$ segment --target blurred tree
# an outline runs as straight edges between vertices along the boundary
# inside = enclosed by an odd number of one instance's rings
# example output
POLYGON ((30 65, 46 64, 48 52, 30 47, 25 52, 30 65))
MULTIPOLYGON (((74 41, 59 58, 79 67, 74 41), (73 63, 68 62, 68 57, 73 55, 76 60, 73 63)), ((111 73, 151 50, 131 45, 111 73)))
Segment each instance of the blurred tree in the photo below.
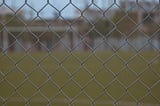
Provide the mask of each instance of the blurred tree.
MULTIPOLYGON (((136 25, 138 22, 138 14, 137 12, 133 12, 127 13, 127 16, 126 13, 123 11, 118 11, 118 9, 112 19, 113 22, 115 23, 116 27, 115 31, 113 31, 112 35, 119 38, 120 36, 121 38, 122 34, 126 36, 130 35, 135 28, 137 27, 136 25)), ((133 33, 137 35, 139 33, 133 33)))
POLYGON ((24 18, 23 13, 19 12, 21 13, 13 14, 6 14, 4 17, 5 22, 5 26, 22 26, 25 24, 20 20, 24 20, 24 18))
POLYGON ((107 33, 111 30, 112 26, 110 22, 106 19, 100 19, 100 20, 93 24, 93 25, 89 23, 84 23, 83 27, 81 28, 79 29, 81 29, 83 34, 86 34, 87 32, 87 35, 85 35, 93 39, 99 37, 106 36, 107 33))
POLYGON ((81 25, 79 29, 82 36, 83 36, 84 40, 84 50, 89 50, 93 47, 93 43, 94 39, 98 38, 99 37, 103 37, 101 36, 106 37, 108 36, 106 36, 108 33, 112 28, 113 27, 111 23, 106 19, 101 19, 99 20, 93 24, 92 24, 85 22, 81 25))
POLYGON ((149 36, 152 36, 155 32, 159 30, 160 26, 159 28, 159 24, 157 24, 157 23, 154 19, 155 12, 154 14, 154 12, 152 13, 144 13, 142 19, 143 17, 143 27, 147 28, 146 29, 144 32, 149 36))

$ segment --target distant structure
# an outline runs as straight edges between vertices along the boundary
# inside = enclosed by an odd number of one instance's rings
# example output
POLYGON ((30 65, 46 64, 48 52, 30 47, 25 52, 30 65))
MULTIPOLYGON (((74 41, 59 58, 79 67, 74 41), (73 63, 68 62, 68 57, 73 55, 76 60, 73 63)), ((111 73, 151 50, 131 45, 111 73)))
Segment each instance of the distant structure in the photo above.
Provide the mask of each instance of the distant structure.
MULTIPOLYGON (((89 21, 94 21, 99 18, 101 18, 102 19, 108 17, 106 18, 111 18, 114 14, 116 10, 117 9, 111 8, 106 11, 105 11, 106 5, 107 7, 108 8, 107 4, 108 6, 109 4, 112 5, 113 3, 113 1, 111 0, 106 1, 108 2, 102 2, 105 0, 101 0, 101 4, 102 3, 100 8, 102 9, 94 8, 89 7, 89 2, 86 0, 84 0, 84 8, 85 10, 82 15, 83 20, 86 21, 86 19, 89 21), (105 12, 105 15, 104 13, 105 12)), ((76 16, 81 16, 81 13, 78 11, 76 11, 76 16)), ((95 0, 94 2, 95 3, 99 3, 95 0)))
MULTIPOLYGON (((133 17, 137 20, 135 22, 139 24, 139 30, 144 32, 148 36, 154 36, 155 39, 151 40, 153 41, 152 43, 153 45, 152 46, 148 46, 148 48, 152 47, 154 44, 154 48, 155 47, 159 48, 160 46, 159 39, 160 41, 159 37, 160 33, 159 31, 155 33, 155 30, 159 27, 155 24, 159 24, 160 22, 160 18, 159 18, 160 16, 159 3, 154 0, 153 1, 149 0, 122 0, 124 1, 120 1, 120 5, 121 9, 129 14, 131 14, 135 16, 133 17)), ((140 34, 139 38, 134 41, 137 42, 143 42, 147 41, 146 37, 141 34, 140 34)), ((137 47, 140 47, 138 46, 142 44, 138 44, 137 47)), ((136 43, 132 43, 135 44, 136 44, 136 43)), ((132 16, 131 18, 133 18, 132 16)))
POLYGON ((136 2, 132 0, 124 0, 120 2, 120 6, 123 10, 124 8, 124 11, 133 12, 137 12, 139 17, 139 23, 147 14, 150 15, 152 17, 158 22, 160 21, 159 18, 160 20, 159 15, 160 17, 160 12, 157 7, 159 7, 159 4, 154 1, 144 1, 144 0, 136 2))
MULTIPOLYGON (((12 15, 13 13, 9 8, 2 6, 0 8, 0 23, 5 23, 5 16, 8 15, 12 15)), ((8 46, 8 36, 1 36, 2 35, 4 35, 4 32, 0 31, 0 48, 0 52, 3 48, 7 48, 8 46)), ((0 26, 0 30, 1 30, 2 26, 1 24, 0 26)))
MULTIPOLYGON (((71 49, 79 51, 82 50, 90 50, 96 47, 96 51, 112 50, 111 45, 116 48, 123 44, 127 41, 124 37, 120 38, 115 38, 111 36, 106 41, 101 37, 94 38, 90 38, 86 33, 85 27, 88 23, 92 23, 93 25, 98 21, 103 19, 107 19, 111 21, 117 13, 123 14, 128 13, 128 18, 131 13, 135 20, 135 22, 140 24, 138 27, 139 29, 147 32, 146 34, 150 35, 154 34, 150 30, 156 28, 150 26, 153 22, 160 23, 160 11, 158 8, 159 4, 155 2, 145 1, 138 1, 138 3, 132 0, 121 0, 119 3, 120 8, 109 8, 107 11, 106 9, 90 8, 88 7, 89 3, 87 0, 84 0, 85 5, 83 13, 78 11, 75 13, 81 18, 67 19, 63 20, 63 19, 58 18, 59 14, 55 12, 53 19, 35 20, 33 22, 32 18, 26 20, 24 19, 25 23, 29 23, 25 28, 23 24, 18 26, 18 22, 11 26, 5 25, 4 28, 3 23, 0 27, 1 28, 0 37, 0 51, 22 51, 26 50, 33 51, 39 51, 58 50, 62 51, 63 50, 71 50, 71 49), (23 31, 18 38, 17 35, 23 31), (148 34, 149 30, 152 34, 148 34), (15 41, 15 36, 17 38, 15 41), (83 35, 85 32, 85 36, 83 35), (99 46, 95 46, 99 44, 99 46)), ((148 41, 147 37, 140 33, 139 36, 129 40, 132 45, 139 49, 148 41)), ((6 7, 2 6, 0 9, 0 24, 5 20, 4 16, 8 14, 15 15, 13 11, 6 7)), ((160 47, 160 41, 158 37, 153 37, 155 38, 151 41, 146 48, 146 50, 152 50, 152 46, 153 46, 159 49, 160 47)), ((132 50, 132 47, 126 45, 123 49, 126 50, 132 50)), ((108 0, 108 5, 112 5, 114 2, 114 0, 108 0)), ((122 23, 127 25, 125 31, 129 29, 129 23, 122 23)), ((118 30, 122 32, 121 29, 118 30)))

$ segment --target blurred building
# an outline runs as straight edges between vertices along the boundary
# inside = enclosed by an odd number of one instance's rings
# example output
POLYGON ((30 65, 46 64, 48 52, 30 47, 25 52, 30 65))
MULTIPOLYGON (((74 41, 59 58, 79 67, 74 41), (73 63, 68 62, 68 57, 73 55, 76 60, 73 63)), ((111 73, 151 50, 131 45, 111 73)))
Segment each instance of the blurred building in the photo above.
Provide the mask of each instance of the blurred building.
MULTIPOLYGON (((1 52, 2 50, 11 51, 27 51, 25 50, 32 51, 39 51, 58 50, 70 50, 74 48, 76 44, 77 46, 78 44, 78 36, 76 35, 77 29, 77 27, 81 26, 82 20, 75 19, 73 20, 68 19, 64 20, 60 19, 47 20, 43 20, 39 19, 41 20, 28 20, 24 22, 27 24, 27 27, 23 26, 25 25, 15 25, 9 26, 5 25, 6 30, 1 30, 1 34, 0 35, 2 35, 0 41, 2 41, 2 43, 0 44, 1 52), (72 23, 72 27, 71 25, 72 23)), ((78 49, 79 48, 75 48, 74 50, 78 49)), ((4 26, 1 27, 4 28, 4 26)))
MULTIPOLYGON (((24 20, 22 23, 19 18, 10 20, 8 24, 5 25, 5 30, 3 25, 0 26, 1 30, 0 43, 0 50, 15 51, 26 51, 24 50, 35 51, 62 50, 90 50, 96 48, 95 50, 107 50, 120 47, 126 43, 126 41, 123 36, 117 39, 113 37, 112 32, 110 38, 105 39, 101 37, 103 36, 92 39, 86 34, 89 33, 85 29, 89 23, 92 26, 89 28, 93 28, 97 20, 107 19, 107 20, 111 21, 117 14, 120 11, 125 15, 128 13, 128 17, 132 18, 138 25, 139 30, 146 32, 148 35, 153 33, 157 27, 149 25, 155 23, 160 23, 160 12, 157 3, 153 2, 145 1, 139 1, 138 3, 132 0, 129 1, 125 0, 120 2, 120 8, 111 8, 107 10, 101 10, 89 8, 81 13, 77 13, 78 18, 68 19, 60 19, 57 17, 53 19, 48 20, 44 19, 28 20, 24 20), (24 23, 28 25, 26 27, 24 23)), ((148 43, 148 40, 146 36, 141 36, 136 38, 127 40, 134 46, 139 49, 144 46, 145 43, 148 43)), ((123 21, 121 26, 119 22, 117 25, 117 29, 122 33, 126 33, 130 29, 132 31, 134 27, 128 23, 129 21, 123 21), (121 31, 121 27, 124 27, 121 31)), ((5 20, 4 16, 8 14, 15 15, 11 10, 7 8, 1 7, 0 10, 0 20, 2 24, 5 20)), ((153 47, 160 48, 159 38, 156 36, 151 38, 149 44, 151 46, 146 49, 151 48, 153 47)), ((125 50, 133 49, 134 48, 125 46, 127 47, 122 48, 125 50)), ((119 36, 116 32, 115 34, 117 35, 119 36)))
POLYGON ((150 21, 148 20, 147 19, 152 18, 156 23, 160 23, 160 18, 159 18, 160 16, 159 3, 158 3, 154 1, 144 1, 142 0, 137 2, 134 0, 123 0, 125 1, 120 1, 120 6, 124 11, 129 12, 136 12, 138 16, 138 22, 143 22, 144 18, 148 18, 146 19, 144 19, 148 21, 145 21, 145 22, 149 21, 148 22, 150 21))
POLYGON ((5 24, 5 15, 10 14, 12 15, 13 13, 9 8, 2 6, 0 6, 0 24, 1 22, 0 27, 0 51, 2 51, 3 47, 8 46, 8 37, 6 36, 1 36, 3 35, 3 31, 1 31, 3 27, 2 23, 3 24, 5 24))
POLYGON ((120 1, 120 5, 121 9, 127 13, 132 20, 133 21, 139 25, 136 27, 139 27, 139 32, 141 32, 138 37, 130 41, 132 45, 138 48, 139 48, 143 45, 148 43, 149 44, 145 47, 148 48, 159 48, 160 46, 160 42, 159 44, 160 38, 159 39, 160 32, 158 31, 159 27, 158 25, 160 22, 160 14, 159 3, 154 0, 153 1, 149 0, 138 0, 140 1, 132 0, 122 0, 124 1, 120 1), (147 37, 151 37, 153 39, 150 39, 150 44, 148 41, 147 37), (135 42, 139 42, 140 43, 135 43, 135 42))

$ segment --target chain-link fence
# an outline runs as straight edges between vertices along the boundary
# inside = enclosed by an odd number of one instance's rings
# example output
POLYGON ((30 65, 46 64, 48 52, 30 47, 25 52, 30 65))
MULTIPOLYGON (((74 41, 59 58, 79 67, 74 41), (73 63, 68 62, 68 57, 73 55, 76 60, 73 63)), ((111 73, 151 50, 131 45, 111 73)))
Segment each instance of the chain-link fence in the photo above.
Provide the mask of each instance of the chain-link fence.
POLYGON ((65 106, 69 105, 78 106, 87 106, 91 105, 100 106, 160 106, 160 31, 160 2, 156 0, 77 0, 1 0, 0 3, 0 106, 46 106, 65 106))

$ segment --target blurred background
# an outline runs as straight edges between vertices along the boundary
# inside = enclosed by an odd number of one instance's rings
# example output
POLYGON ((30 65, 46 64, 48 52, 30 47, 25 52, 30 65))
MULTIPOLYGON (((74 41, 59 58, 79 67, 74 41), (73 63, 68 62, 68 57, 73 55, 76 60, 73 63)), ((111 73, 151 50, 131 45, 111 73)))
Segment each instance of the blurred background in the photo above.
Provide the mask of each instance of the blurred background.
POLYGON ((23 51, 27 50, 32 51, 47 51, 62 50, 85 51, 96 50, 101 51, 110 50, 112 51, 120 49, 126 51, 143 49, 144 50, 152 50, 157 51, 160 47, 159 27, 160 19, 160 13, 159 4, 158 0, 98 0, 72 0, 74 1, 66 0, 40 0, 37 4, 37 0, 5 0, 5 2, 0 0, 0 34, 1 32, 0 41, 0 51, 23 51))
POLYGON ((156 0, 0 0, 0 106, 51 106, 73 106, 88 106, 90 105, 97 106, 160 106, 160 23, 160 1, 156 0))

